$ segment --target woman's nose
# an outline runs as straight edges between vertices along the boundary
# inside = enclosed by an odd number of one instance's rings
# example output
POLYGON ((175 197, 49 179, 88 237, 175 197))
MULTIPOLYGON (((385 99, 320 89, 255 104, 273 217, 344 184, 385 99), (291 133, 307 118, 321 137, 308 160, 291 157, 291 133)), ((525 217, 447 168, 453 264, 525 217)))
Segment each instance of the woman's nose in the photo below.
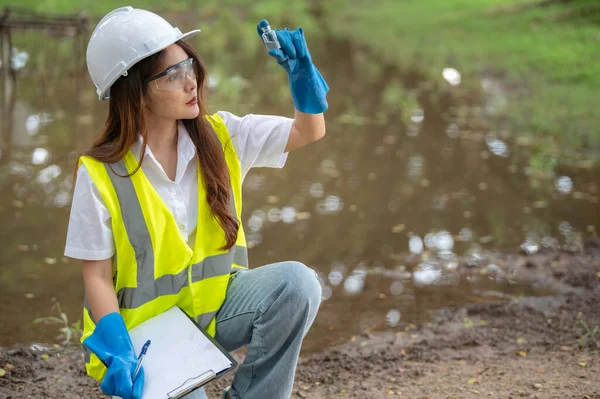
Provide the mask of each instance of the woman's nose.
POLYGON ((197 88, 197 81, 194 75, 187 73, 186 76, 185 85, 186 91, 191 91, 197 88))

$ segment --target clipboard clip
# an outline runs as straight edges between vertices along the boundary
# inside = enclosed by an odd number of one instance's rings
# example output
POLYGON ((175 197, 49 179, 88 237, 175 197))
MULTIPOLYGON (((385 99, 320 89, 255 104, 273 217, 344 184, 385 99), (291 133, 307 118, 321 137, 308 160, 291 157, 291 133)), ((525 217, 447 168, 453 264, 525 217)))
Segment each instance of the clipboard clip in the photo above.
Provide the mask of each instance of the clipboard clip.
POLYGON ((183 396, 200 387, 216 377, 216 373, 212 370, 208 370, 208 371, 196 377, 188 379, 185 381, 178 387, 168 393, 168 399, 175 399, 180 398, 183 396))

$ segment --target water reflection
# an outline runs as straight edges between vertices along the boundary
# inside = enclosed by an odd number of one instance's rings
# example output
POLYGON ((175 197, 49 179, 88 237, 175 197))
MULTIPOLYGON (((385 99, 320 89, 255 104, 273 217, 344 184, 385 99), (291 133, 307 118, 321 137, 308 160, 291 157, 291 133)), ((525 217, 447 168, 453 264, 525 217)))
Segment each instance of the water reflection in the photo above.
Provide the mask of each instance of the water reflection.
POLYGON ((41 170, 38 174, 36 178, 37 182, 42 185, 45 192, 54 191, 54 187, 49 184, 55 179, 61 175, 62 169, 57 165, 51 165, 41 170))
POLYGON ((508 157, 509 155, 508 149, 508 145, 503 141, 497 138, 490 134, 486 135, 486 142, 490 152, 498 156, 504 157, 508 157))
POLYGON ((389 289, 389 290, 391 294, 396 296, 401 295, 404 291, 404 284, 400 281, 394 281, 391 285, 389 289))
POLYGON ((419 155, 411 155, 408 159, 408 174, 409 178, 413 179, 417 179, 421 177, 423 172, 423 166, 425 162, 423 156, 419 155))
POLYGON ((334 270, 330 271, 329 275, 328 276, 328 281, 330 285, 336 286, 340 284, 343 281, 344 277, 343 272, 343 268, 341 269, 337 266, 334 270))
POLYGON ((461 83, 461 76, 459 72, 455 69, 453 68, 444 68, 442 74, 444 79, 453 86, 458 85, 461 83))
POLYGON ((392 327, 396 326, 399 322, 401 317, 401 313, 396 309, 391 309, 387 314, 386 319, 387 325, 391 326, 392 327))
POLYGON ((467 242, 471 241, 473 237, 473 235, 472 231, 468 228, 461 228, 458 235, 460 241, 467 242))
POLYGON ((423 242, 421 238, 421 237, 415 235, 415 236, 410 237, 409 242, 409 249, 411 253, 416 254, 421 254, 423 251, 423 242))
POLYGON ((50 153, 45 149, 43 148, 36 148, 33 152, 32 156, 32 160, 31 163, 35 165, 45 164, 48 161, 50 153))
POLYGON ((266 218, 266 213, 262 210, 253 210, 252 214, 247 223, 247 230, 252 232, 256 232, 260 230, 261 229, 266 218))
POLYGON ((460 136, 460 130, 457 124, 455 123, 450 123, 446 129, 446 133, 449 138, 454 139, 459 138, 460 136))
POLYGON ((12 68, 17 71, 21 69, 26 65, 27 61, 29 58, 29 54, 25 51, 19 51, 16 47, 12 47, 12 68))
POLYGON ((423 122, 424 118, 424 112, 422 109, 418 109, 414 111, 410 118, 413 123, 418 123, 416 124, 423 122))
POLYGON ((446 231, 442 231, 435 233, 428 233, 425 237, 424 241, 426 246, 431 249, 436 249, 439 251, 449 251, 453 248, 454 244, 454 240, 450 233, 446 231))
POLYGON ((314 198, 319 198, 323 197, 324 193, 324 189, 322 184, 320 183, 314 183, 310 185, 309 191, 310 195, 314 198))
POLYGON ((52 116, 48 113, 41 113, 39 114, 29 115, 25 122, 25 128, 29 134, 33 136, 33 135, 37 134, 41 127, 48 124, 52 122, 52 116))
POLYGON ((325 215, 331 215, 339 213, 343 208, 343 201, 338 196, 332 195, 328 195, 324 200, 317 203, 316 210, 318 214, 325 215))
POLYGON ((417 269, 413 273, 415 285, 427 285, 440 283, 442 275, 442 270, 440 266, 435 262, 431 261, 427 261, 418 265, 417 269))
POLYGON ((358 268, 353 270, 351 274, 344 281, 344 289, 347 294, 353 295, 361 293, 363 291, 365 280, 366 275, 367 275, 366 271, 362 268, 358 268))
POLYGON ((566 176, 562 176, 557 179, 555 184, 556 188, 560 193, 564 194, 568 194, 572 191, 573 187, 572 179, 570 177, 566 176))
MULTIPOLYGON (((407 323, 424 322, 428 309, 467 300, 468 295, 489 290, 518 294, 529 292, 525 287, 504 285, 510 273, 503 264, 485 256, 492 249, 534 253, 541 249, 581 245, 582 234, 596 231, 589 221, 597 214, 598 191, 595 171, 559 165, 556 176, 540 177, 531 168, 530 155, 485 120, 490 108, 462 90, 460 72, 448 67, 441 74, 452 87, 424 81, 417 72, 401 70, 375 60, 382 70, 373 74, 373 57, 350 43, 329 38, 322 43, 311 43, 311 50, 331 88, 327 138, 291 155, 284 170, 252 170, 246 178, 244 188, 244 224, 252 267, 287 259, 297 259, 317 269, 323 286, 324 303, 314 328, 318 338, 306 345, 317 345, 325 336, 339 339, 374 327, 405 328, 407 323), (459 256, 464 256, 466 264, 478 272, 463 278, 458 274, 459 256)), ((4 228, 0 233, 0 296, 3 314, 18 312, 0 326, 0 345, 37 339, 46 332, 30 324, 34 317, 47 315, 54 297, 73 320, 80 317, 81 286, 79 264, 62 258, 71 188, 71 172, 77 155, 87 148, 98 133, 106 113, 106 104, 97 102, 86 78, 63 74, 71 59, 55 57, 61 73, 26 74, 20 78, 11 131, 2 133, 0 177, 0 215, 4 228)), ((270 61, 261 47, 243 65, 235 60, 241 56, 204 48, 205 63, 225 68, 209 76, 209 109, 289 115, 293 112, 290 102, 281 101, 287 90, 287 80, 265 74, 270 61)), ((36 67, 30 58, 21 70, 36 67)), ((488 82, 486 87, 493 93, 494 82, 488 82)))

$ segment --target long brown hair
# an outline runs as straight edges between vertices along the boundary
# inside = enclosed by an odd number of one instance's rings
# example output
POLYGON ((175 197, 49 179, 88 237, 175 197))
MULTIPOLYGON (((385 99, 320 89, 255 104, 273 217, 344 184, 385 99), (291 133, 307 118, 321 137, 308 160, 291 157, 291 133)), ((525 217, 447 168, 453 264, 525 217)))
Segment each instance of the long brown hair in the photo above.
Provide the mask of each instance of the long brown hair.
MULTIPOLYGON (((145 156, 147 133, 145 115, 143 111, 143 99, 147 92, 147 87, 144 82, 159 71, 165 56, 165 49, 140 61, 130 68, 126 77, 121 77, 110 87, 109 111, 102 135, 93 145, 86 155, 108 164, 121 161, 138 138, 138 131, 144 140, 139 164, 132 174, 137 172, 145 156)), ((222 145, 214 133, 210 124, 206 119, 205 88, 206 69, 201 58, 192 46, 183 41, 176 42, 194 61, 197 77, 199 116, 194 119, 181 120, 195 145, 206 190, 206 200, 225 233, 226 243, 221 249, 227 251, 235 245, 239 228, 239 222, 236 215, 230 212, 231 183, 222 145)))

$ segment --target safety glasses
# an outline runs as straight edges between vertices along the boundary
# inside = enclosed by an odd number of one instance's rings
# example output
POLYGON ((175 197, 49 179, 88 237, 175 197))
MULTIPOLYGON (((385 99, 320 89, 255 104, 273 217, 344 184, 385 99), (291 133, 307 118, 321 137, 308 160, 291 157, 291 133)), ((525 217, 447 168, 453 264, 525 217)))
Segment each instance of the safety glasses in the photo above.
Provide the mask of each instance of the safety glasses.
POLYGON ((189 77, 196 81, 196 75, 194 67, 194 62, 193 58, 189 58, 168 68, 164 71, 148 79, 146 83, 154 82, 158 90, 165 91, 173 91, 185 86, 187 77, 189 77))

